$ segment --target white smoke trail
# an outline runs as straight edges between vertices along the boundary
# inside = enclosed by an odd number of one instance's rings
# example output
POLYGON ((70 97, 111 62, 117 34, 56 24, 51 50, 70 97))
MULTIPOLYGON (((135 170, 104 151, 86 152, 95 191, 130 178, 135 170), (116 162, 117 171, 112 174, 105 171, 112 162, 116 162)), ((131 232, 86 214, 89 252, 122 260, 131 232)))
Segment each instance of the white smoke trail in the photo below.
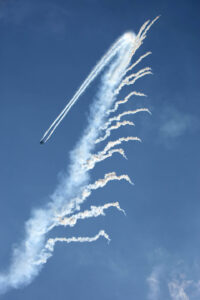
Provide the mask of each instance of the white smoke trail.
MULTIPOLYGON (((135 39, 135 43, 129 55, 129 59, 126 64, 129 64, 133 56, 138 48, 142 45, 143 41, 146 37, 146 34, 150 28, 156 21, 159 17, 158 15, 150 24, 149 19, 141 28, 137 36, 135 37, 132 32, 128 32, 124 34, 121 38, 117 40, 106 54, 102 58, 93 69, 89 75, 69 102, 66 106, 50 126, 43 136, 40 142, 45 143, 51 136, 57 127, 81 95, 87 88, 90 84, 98 75, 102 70, 108 63, 121 47, 121 43, 123 43, 126 38, 131 40, 135 39)), ((133 64, 130 68, 126 68, 123 74, 123 76, 130 70, 135 66, 145 57, 152 52, 148 52, 140 57, 137 62, 133 64)), ((121 87, 117 92, 119 94, 121 87)))
POLYGON ((123 142, 133 141, 137 141, 141 142, 141 139, 137 137, 133 137, 131 136, 129 137, 124 137, 117 139, 118 140, 108 142, 104 149, 96 154, 92 155, 91 156, 87 161, 83 167, 87 169, 93 169, 96 164, 96 163, 104 160, 113 155, 113 153, 117 152, 121 154, 125 159, 127 159, 125 155, 124 150, 120 148, 121 149, 112 149, 114 147, 117 145, 121 144, 123 142), (110 150, 111 148, 112 150, 110 150))
POLYGON ((101 215, 105 216, 104 210, 105 210, 111 207, 114 207, 121 211, 125 214, 125 211, 120 207, 119 202, 115 202, 111 203, 107 203, 102 206, 92 206, 91 205, 90 210, 85 210, 84 212, 80 212, 76 214, 69 217, 62 218, 58 217, 58 225, 69 226, 71 227, 75 225, 79 219, 84 219, 93 217, 97 217, 101 215))
POLYGON ((87 88, 90 84, 98 75, 102 70, 119 50, 122 46, 123 47, 124 42, 130 41, 131 42, 135 39, 135 35, 133 33, 129 32, 130 33, 125 33, 121 38, 117 40, 109 50, 102 58, 93 69, 89 75, 69 102, 59 115, 54 121, 49 128, 45 133, 41 139, 41 143, 45 143, 51 136, 57 127, 81 95, 87 88))
POLYGON ((145 76, 142 74, 152 74, 151 69, 150 67, 146 67, 140 70, 136 73, 133 73, 126 77, 125 78, 120 85, 120 86, 124 83, 126 84, 130 82, 130 79, 135 78, 137 78, 142 75, 145 76))
POLYGON ((127 115, 132 115, 136 114, 140 112, 146 112, 150 114, 152 113, 148 110, 150 109, 144 108, 138 108, 138 109, 127 111, 124 112, 118 115, 111 118, 109 118, 109 119, 101 128, 101 130, 106 130, 110 124, 114 121, 120 121, 122 117, 126 116, 127 115))
MULTIPOLYGON (((68 226, 72 227, 76 224, 79 219, 83 219, 95 217, 101 216, 99 215, 105 216, 104 210, 105 210, 111 207, 115 207, 118 210, 126 214, 124 210, 120 208, 119 202, 112 202, 114 203, 109 203, 105 204, 102 206, 91 206, 89 210, 75 214, 69 217, 62 217, 66 214, 65 213, 57 216, 57 222, 53 224, 49 230, 49 231, 53 229, 54 227, 62 225, 63 226, 68 226)), ((54 238, 48 239, 48 240, 45 246, 41 252, 40 258, 34 263, 34 264, 38 265, 46 263, 47 259, 49 259, 52 255, 56 242, 60 241, 69 243, 74 242, 90 242, 95 241, 101 236, 105 237, 109 242, 110 240, 108 234, 103 230, 101 230, 96 236, 91 238, 86 237, 58 238, 54 238)), ((120 177, 125 177, 126 180, 126 177, 124 175, 120 177)))
POLYGON ((112 203, 107 203, 102 206, 92 206, 91 205, 90 210, 86 210, 82 212, 80 212, 69 217, 65 217, 65 213, 58 214, 56 217, 56 221, 49 229, 49 231, 58 226, 68 226, 72 227, 75 226, 75 225, 79 219, 84 219, 88 218, 97 217, 101 215, 103 216, 105 215, 104 210, 109 209, 107 208, 113 207, 117 208, 117 209, 125 214, 125 211, 120 207, 119 202, 110 202, 112 203))
POLYGON ((95 154, 91 156, 91 158, 87 160, 87 161, 83 167, 84 168, 87 170, 89 170, 93 169, 96 164, 97 163, 102 161, 110 157, 115 153, 120 153, 118 154, 122 155, 126 160, 127 158, 123 149, 121 148, 117 149, 113 149, 109 151, 105 154, 99 155, 100 154, 95 154))
POLYGON ((126 85, 130 85, 135 83, 138 79, 144 77, 144 76, 152 74, 151 69, 149 67, 145 67, 147 68, 142 69, 135 74, 134 73, 126 77, 125 78, 121 83, 117 89, 116 89, 115 93, 118 94, 119 94, 120 90, 126 85), (130 80, 131 79, 133 80, 130 80))
POLYGON ((123 126, 129 125, 130 126, 134 126, 135 124, 131 121, 130 121, 124 120, 126 121, 118 122, 114 125, 110 127, 108 127, 104 136, 99 138, 95 141, 96 144, 102 141, 103 141, 109 137, 111 133, 111 131, 118 129, 123 126))
MULTIPOLYGON (((146 21, 140 29, 139 32, 136 37, 135 40, 134 46, 131 53, 130 52, 129 63, 130 63, 132 58, 143 43, 143 42, 146 37, 148 31, 154 23, 158 20, 160 16, 158 16, 155 18, 150 22, 150 20, 146 21)), ((126 74, 130 69, 129 68, 125 68, 127 69, 124 71, 123 78, 126 74)), ((118 88, 116 91, 116 94, 118 94, 120 90, 118 88)), ((141 56, 140 61, 143 59, 143 56, 141 56)), ((136 61, 135 66, 137 63, 136 61)), ((131 68, 132 70, 132 67, 130 67, 131 68)))
POLYGON ((116 101, 116 102, 113 109, 108 110, 106 114, 109 115, 114 112, 117 111, 117 110, 119 106, 119 105, 124 104, 131 98, 131 96, 135 95, 138 96, 147 96, 143 93, 134 91, 132 92, 131 92, 122 100, 116 101))
POLYGON ((39 272, 42 266, 34 264, 39 258, 42 259, 41 254, 46 243, 45 241, 48 230, 54 221, 55 215, 55 211, 59 211, 67 202, 67 212, 71 213, 74 209, 78 208, 78 204, 69 200, 72 198, 78 197, 81 190, 82 185, 87 183, 89 179, 89 175, 86 170, 82 168, 82 164, 87 161, 94 146, 94 143, 98 135, 99 129, 103 124, 105 113, 110 107, 115 100, 114 91, 122 79, 122 75, 128 64, 128 58, 134 42, 134 37, 133 33, 130 40, 130 35, 123 37, 123 43, 117 46, 117 51, 115 60, 111 64, 109 69, 102 79, 102 85, 95 102, 91 110, 90 121, 80 141, 71 154, 71 165, 69 168, 68 174, 60 184, 51 197, 51 201, 48 205, 47 208, 35 210, 31 218, 25 225, 26 232, 24 240, 15 250, 13 254, 11 263, 8 271, 0 274, 0 293, 4 292, 10 288, 15 288, 31 282, 39 272))
MULTIPOLYGON (((97 76, 104 66, 110 63, 109 69, 103 77, 101 86, 91 110, 88 125, 79 142, 71 153, 71 164, 66 175, 50 198, 49 204, 45 207, 41 209, 37 209, 33 212, 31 218, 25 223, 25 236, 23 241, 14 250, 11 261, 10 266, 7 271, 0 273, 0 294, 11 288, 17 288, 29 284, 38 274, 43 264, 52 254, 56 241, 73 242, 91 242, 97 240, 100 236, 104 236, 109 241, 109 237, 104 231, 100 231, 96 236, 92 237, 53 238, 47 241, 46 235, 51 227, 55 222, 57 212, 63 212, 64 206, 65 216, 72 213, 79 208, 80 202, 87 198, 89 193, 94 189, 105 186, 110 180, 126 180, 131 183, 130 178, 126 175, 117 176, 114 172, 108 174, 100 181, 87 185, 89 181, 89 175, 85 166, 91 157, 91 153, 95 146, 95 140, 99 137, 100 131, 105 121, 106 112, 110 109, 116 99, 116 92, 130 63, 132 56, 142 43, 152 23, 147 22, 140 31, 136 38, 133 33, 128 33, 122 36, 107 53, 101 60, 93 70, 66 107, 56 119, 44 135, 42 141, 46 142, 67 113, 94 78, 97 76), (85 194, 83 192, 86 185, 85 194)), ((112 155, 111 148, 122 143, 123 141, 136 140, 141 141, 136 137, 121 138, 117 141, 109 142, 101 155, 112 155)), ((123 153, 120 149, 119 153, 123 155, 123 153)))
POLYGON ((58 237, 54 238, 50 238, 47 242, 44 249, 42 250, 41 255, 38 260, 34 262, 35 267, 36 266, 40 266, 46 263, 49 258, 53 255, 54 248, 56 243, 59 242, 63 242, 67 243, 78 242, 82 243, 85 242, 93 242, 99 239, 101 236, 105 238, 109 243, 110 241, 109 235, 103 230, 100 230, 99 233, 92 237, 75 237, 67 238, 63 237, 59 238, 58 237))
POLYGON ((114 141, 112 141, 108 142, 108 143, 102 152, 100 152, 101 155, 107 153, 107 151, 116 146, 117 145, 121 144, 123 142, 133 141, 137 141, 141 142, 141 139, 137 137, 127 136, 129 137, 122 137, 114 141))
POLYGON ((148 52, 143 55, 139 57, 139 59, 128 68, 127 67, 126 73, 130 71, 137 65, 146 57, 148 57, 146 56, 153 54, 150 52, 148 52))
POLYGON ((99 179, 92 184, 89 184, 84 190, 82 195, 86 195, 92 191, 92 190, 96 190, 96 189, 104 187, 108 182, 118 180, 116 181, 124 180, 128 181, 131 185, 132 183, 128 175, 125 174, 117 176, 115 172, 111 172, 106 174, 105 175, 103 179, 99 179))
MULTIPOLYGON (((117 176, 115 172, 111 172, 106 174, 105 173, 104 178, 102 178, 97 180, 92 184, 88 184, 87 186, 83 187, 80 193, 80 196, 77 197, 70 200, 70 206, 76 209, 80 209, 80 204, 84 202, 91 194, 93 190, 97 190, 97 189, 105 187, 109 182, 114 181, 119 181, 124 180, 130 183, 131 184, 133 184, 131 180, 128 175, 125 174, 117 176)), ((69 208, 67 204, 67 206, 63 205, 62 209, 59 215, 62 217, 63 217, 68 214, 69 214, 69 208)))
POLYGON ((93 237, 79 237, 63 238, 59 238, 49 239, 45 247, 52 252, 53 252, 54 248, 56 242, 64 242, 68 243, 75 242, 92 242, 97 240, 101 236, 102 236, 109 241, 110 241, 108 234, 106 234, 104 230, 100 230, 98 234, 93 237))

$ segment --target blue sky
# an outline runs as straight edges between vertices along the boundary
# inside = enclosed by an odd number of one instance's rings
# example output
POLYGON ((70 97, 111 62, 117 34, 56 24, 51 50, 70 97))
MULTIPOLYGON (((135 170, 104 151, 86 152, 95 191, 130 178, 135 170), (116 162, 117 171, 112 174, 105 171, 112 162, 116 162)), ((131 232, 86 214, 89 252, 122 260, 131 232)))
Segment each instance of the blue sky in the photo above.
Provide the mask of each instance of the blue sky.
POLYGON ((105 229, 112 239, 109 245, 103 238, 92 244, 57 244, 53 256, 30 285, 19 289, 14 289, 1 296, 2 299, 53 299, 57 298, 84 299, 134 299, 145 300, 170 299, 174 300, 200 299, 200 265, 199 250, 200 246, 199 233, 200 221, 199 152, 200 114, 198 77, 199 55, 199 1, 155 1, 107 0, 60 1, 0 0, 0 6, 0 138, 1 142, 0 169, 0 240, 0 270, 4 271, 9 267, 12 250, 24 238, 24 224, 29 218, 33 209, 48 203, 49 198, 69 165, 69 153, 74 147, 87 123, 88 111, 100 83, 100 79, 96 80, 73 108, 49 142, 42 147, 39 143, 41 136, 67 102, 96 63, 114 41, 127 30, 132 30, 137 33, 141 25, 148 19, 161 14, 160 20, 151 28, 146 39, 135 58, 149 50, 154 53, 144 60, 139 67, 152 66, 153 76, 146 77, 137 82, 134 88, 148 95, 146 99, 136 99, 127 103, 124 109, 146 106, 151 110, 152 116, 143 114, 128 118, 136 123, 136 128, 122 128, 111 136, 115 138, 132 134, 141 136, 143 143, 129 143, 124 146, 128 159, 127 161, 115 156, 96 166, 91 175, 92 182, 108 172, 127 173, 136 185, 132 186, 125 182, 112 182, 103 189, 94 192, 83 205, 82 210, 92 205, 102 205, 106 202, 119 201, 121 206, 126 212, 126 216, 112 208, 106 212, 106 216, 77 222, 74 228, 56 228, 53 234, 59 236, 93 236, 101 229, 105 229))

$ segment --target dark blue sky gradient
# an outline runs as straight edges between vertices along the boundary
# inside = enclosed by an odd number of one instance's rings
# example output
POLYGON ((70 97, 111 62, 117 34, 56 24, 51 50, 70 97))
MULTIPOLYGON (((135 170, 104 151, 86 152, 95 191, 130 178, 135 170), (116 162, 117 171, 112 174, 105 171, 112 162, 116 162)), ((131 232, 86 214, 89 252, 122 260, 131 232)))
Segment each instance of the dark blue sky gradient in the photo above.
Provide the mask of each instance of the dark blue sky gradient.
MULTIPOLYGON (((73 149, 87 123, 88 111, 100 83, 99 78, 95 81, 70 112, 49 142, 42 147, 39 143, 41 136, 68 101, 92 68, 113 42, 123 33, 128 30, 138 31, 141 25, 148 19, 161 14, 160 20, 149 31, 148 36, 135 58, 149 50, 154 53, 139 66, 152 66, 154 75, 139 80, 134 88, 148 95, 146 99, 137 98, 128 102, 121 110, 147 106, 152 112, 152 116, 142 114, 128 118, 136 123, 136 128, 124 128, 112 134, 112 138, 121 136, 136 135, 142 137, 143 143, 131 143, 123 145, 129 160, 125 161, 116 155, 100 164, 92 171, 92 180, 103 177, 106 172, 128 173, 135 185, 131 186, 124 182, 110 183, 104 189, 95 191, 82 208, 117 201, 126 211, 127 217, 113 209, 108 210, 105 217, 81 221, 72 229, 57 229, 53 232, 59 236, 93 236, 101 229, 105 229, 113 239, 109 245, 102 239, 92 244, 57 244, 53 255, 37 278, 27 287, 17 290, 12 290, 0 297, 7 300, 57 299, 86 300, 171 299, 167 283, 184 274, 184 279, 194 281, 189 295, 193 299, 199 299, 196 284, 200 279, 200 237, 199 233, 200 223, 200 162, 199 117, 200 113, 199 92, 199 61, 200 45, 199 34, 200 22, 199 15, 200 5, 199 1, 96 0, 66 1, 0 0, 0 139, 1 143, 0 168, 0 270, 6 269, 9 265, 12 249, 24 237, 24 223, 30 216, 32 209, 42 206, 48 202, 48 197, 55 189, 60 177, 67 169, 69 162, 69 151, 73 149), (161 269, 159 277, 160 287, 160 299, 157 294, 153 295, 147 279, 157 267, 161 269)), ((133 88, 124 90, 124 95, 133 88)))

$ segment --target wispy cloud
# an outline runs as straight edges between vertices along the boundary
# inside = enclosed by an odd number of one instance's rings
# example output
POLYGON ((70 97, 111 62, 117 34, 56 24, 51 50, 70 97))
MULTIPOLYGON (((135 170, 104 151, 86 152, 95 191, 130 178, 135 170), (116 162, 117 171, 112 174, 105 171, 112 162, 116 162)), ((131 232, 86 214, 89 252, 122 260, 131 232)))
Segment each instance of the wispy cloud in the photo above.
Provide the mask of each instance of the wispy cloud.
POLYGON ((189 269, 183 261, 175 262, 171 261, 170 257, 168 257, 167 260, 164 257, 162 264, 158 263, 152 267, 152 271, 150 275, 147 279, 148 286, 148 290, 147 299, 152 300, 164 299, 177 300, 195 300, 200 299, 200 280, 198 280, 199 276, 191 272, 192 267, 191 265, 189 269))
POLYGON ((154 267, 152 272, 148 278, 147 277, 147 282, 149 287, 149 291, 148 296, 147 296, 149 300, 156 300, 160 298, 160 277, 162 272, 162 268, 161 266, 157 266, 155 267, 154 267))
POLYGON ((181 271, 176 267, 172 272, 170 280, 168 280, 168 287, 170 296, 172 300, 193 300, 200 299, 200 280, 196 279, 194 275, 195 274, 189 274, 189 270, 181 271))
POLYGON ((174 279, 168 283, 169 292, 172 300, 189 300, 189 297, 186 292, 186 288, 188 288, 193 282, 194 281, 184 280, 185 279, 180 280, 174 279))
POLYGON ((163 123, 160 128, 161 133, 166 137, 171 138, 176 138, 183 135, 188 131, 192 131, 196 130, 198 126, 198 122, 196 118, 193 116, 189 114, 183 113, 173 108, 174 109, 171 108, 164 112, 163 117, 163 123))
POLYGON ((197 117, 189 113, 187 113, 180 111, 173 107, 166 107, 161 111, 159 123, 159 142, 163 143, 167 146, 171 146, 176 141, 180 138, 189 134, 191 134, 197 131, 200 127, 200 123, 197 117))

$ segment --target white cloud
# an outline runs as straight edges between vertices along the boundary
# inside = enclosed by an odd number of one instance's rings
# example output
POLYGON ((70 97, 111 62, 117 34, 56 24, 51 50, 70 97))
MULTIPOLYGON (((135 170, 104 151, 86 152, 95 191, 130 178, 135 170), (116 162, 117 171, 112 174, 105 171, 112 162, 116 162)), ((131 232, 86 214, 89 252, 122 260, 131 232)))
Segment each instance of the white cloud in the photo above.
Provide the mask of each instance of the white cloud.
POLYGON ((179 111, 173 107, 169 107, 164 109, 161 113, 160 118, 160 140, 168 143, 173 141, 176 140, 182 136, 193 133, 194 132, 198 129, 199 129, 199 121, 194 115, 187 113, 179 111))
POLYGON ((152 269, 151 275, 147 278, 148 288, 147 300, 158 300, 162 299, 177 300, 200 300, 200 284, 199 275, 191 270, 192 267, 188 268, 184 262, 180 261, 174 264, 174 262, 168 260, 161 263, 157 263, 152 269))
POLYGON ((186 292, 186 288, 190 286, 193 282, 194 281, 178 280, 176 279, 168 283, 169 292, 172 300, 189 300, 189 297, 186 292))
POLYGON ((160 277, 162 270, 163 269, 159 266, 155 266, 157 267, 154 267, 152 272, 148 278, 147 277, 147 282, 149 287, 149 291, 148 296, 147 296, 149 300, 156 300, 160 298, 160 277))

